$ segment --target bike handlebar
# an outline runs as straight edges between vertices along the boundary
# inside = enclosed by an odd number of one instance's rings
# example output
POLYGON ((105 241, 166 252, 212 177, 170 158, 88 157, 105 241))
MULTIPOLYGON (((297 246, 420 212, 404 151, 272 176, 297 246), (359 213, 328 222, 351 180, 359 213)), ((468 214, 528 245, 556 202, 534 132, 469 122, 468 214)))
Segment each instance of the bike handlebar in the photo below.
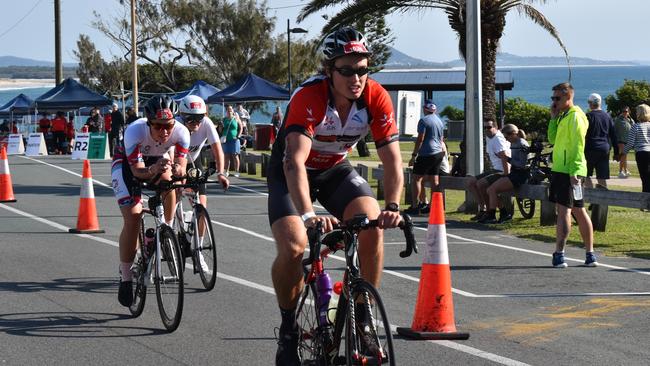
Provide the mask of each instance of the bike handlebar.
POLYGON ((216 172, 216 169, 211 167, 203 172, 197 168, 188 168, 186 175, 178 177, 174 176, 169 180, 164 180, 157 183, 153 183, 161 176, 158 175, 148 181, 140 182, 143 187, 155 191, 167 191, 179 188, 196 188, 199 184, 208 183, 208 177, 216 172), (174 184, 177 182, 183 181, 186 180, 185 184, 174 184))
MULTIPOLYGON (((354 217, 341 223, 334 225, 334 230, 326 234, 325 238, 321 242, 322 230, 322 223, 318 222, 316 228, 308 228, 307 233, 311 249, 316 243, 317 247, 310 254, 310 258, 304 261, 304 264, 310 264, 320 253, 320 243, 325 244, 332 252, 341 249, 339 243, 345 240, 348 234, 379 226, 379 222, 377 219, 369 220, 365 214, 361 214, 354 217)), ((413 231, 413 223, 411 217, 407 214, 401 214, 402 220, 398 226, 403 232, 406 240, 406 249, 399 254, 401 258, 405 258, 411 255, 413 252, 418 253, 417 243, 413 231)))

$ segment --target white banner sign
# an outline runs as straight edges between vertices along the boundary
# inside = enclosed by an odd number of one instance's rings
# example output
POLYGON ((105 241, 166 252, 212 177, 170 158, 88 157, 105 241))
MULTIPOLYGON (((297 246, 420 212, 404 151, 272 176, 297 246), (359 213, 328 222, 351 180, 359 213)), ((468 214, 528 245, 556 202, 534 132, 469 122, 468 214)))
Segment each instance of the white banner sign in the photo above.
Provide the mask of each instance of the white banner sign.
POLYGON ((9 134, 8 139, 7 154, 11 155, 14 154, 24 154, 25 152, 25 148, 22 134, 9 134))
POLYGON ((47 149, 43 133, 31 133, 28 137, 26 151, 26 155, 29 156, 48 155, 47 149))
POLYGON ((89 133, 80 133, 76 132, 75 135, 71 158, 75 160, 84 160, 87 158, 90 135, 89 133))

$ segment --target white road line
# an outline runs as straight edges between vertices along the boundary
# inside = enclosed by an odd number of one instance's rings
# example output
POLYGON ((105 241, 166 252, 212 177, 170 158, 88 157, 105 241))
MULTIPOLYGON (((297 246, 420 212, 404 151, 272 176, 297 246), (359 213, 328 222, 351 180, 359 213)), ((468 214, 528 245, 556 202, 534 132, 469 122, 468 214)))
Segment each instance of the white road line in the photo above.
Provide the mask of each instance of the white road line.
MULTIPOLYGON (((82 177, 82 174, 77 173, 72 171, 52 164, 35 159, 25 156, 18 156, 21 158, 29 160, 43 164, 63 171, 78 177, 82 177)), ((97 183, 97 184, 111 189, 112 190, 111 186, 100 181, 93 179, 93 182, 97 183)))

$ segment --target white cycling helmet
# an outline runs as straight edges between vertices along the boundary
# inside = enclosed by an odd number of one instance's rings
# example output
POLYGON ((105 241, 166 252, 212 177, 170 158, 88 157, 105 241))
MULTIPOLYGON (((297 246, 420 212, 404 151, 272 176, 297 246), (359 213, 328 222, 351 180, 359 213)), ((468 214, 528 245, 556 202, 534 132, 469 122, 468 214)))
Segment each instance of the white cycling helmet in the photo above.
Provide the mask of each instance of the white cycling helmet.
POLYGON ((196 115, 201 114, 206 114, 207 110, 206 105, 204 101, 201 97, 194 95, 188 95, 181 100, 179 109, 180 113, 185 114, 192 114, 196 115))

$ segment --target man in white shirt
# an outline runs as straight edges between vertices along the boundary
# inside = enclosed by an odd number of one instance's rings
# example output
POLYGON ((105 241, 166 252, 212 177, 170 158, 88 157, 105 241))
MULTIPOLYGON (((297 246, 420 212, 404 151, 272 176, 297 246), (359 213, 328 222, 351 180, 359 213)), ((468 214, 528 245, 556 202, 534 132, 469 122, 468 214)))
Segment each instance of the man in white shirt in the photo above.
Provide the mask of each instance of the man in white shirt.
POLYGON ((500 178, 509 174, 509 167, 508 158, 511 154, 510 149, 510 144, 505 138, 501 132, 497 129, 495 121, 491 119, 486 119, 483 124, 484 131, 487 138, 486 148, 492 168, 483 170, 484 172, 475 177, 470 177, 467 188, 473 195, 478 205, 478 214, 470 219, 474 221, 480 220, 486 213, 487 205, 489 199, 487 193, 487 187, 500 178))

